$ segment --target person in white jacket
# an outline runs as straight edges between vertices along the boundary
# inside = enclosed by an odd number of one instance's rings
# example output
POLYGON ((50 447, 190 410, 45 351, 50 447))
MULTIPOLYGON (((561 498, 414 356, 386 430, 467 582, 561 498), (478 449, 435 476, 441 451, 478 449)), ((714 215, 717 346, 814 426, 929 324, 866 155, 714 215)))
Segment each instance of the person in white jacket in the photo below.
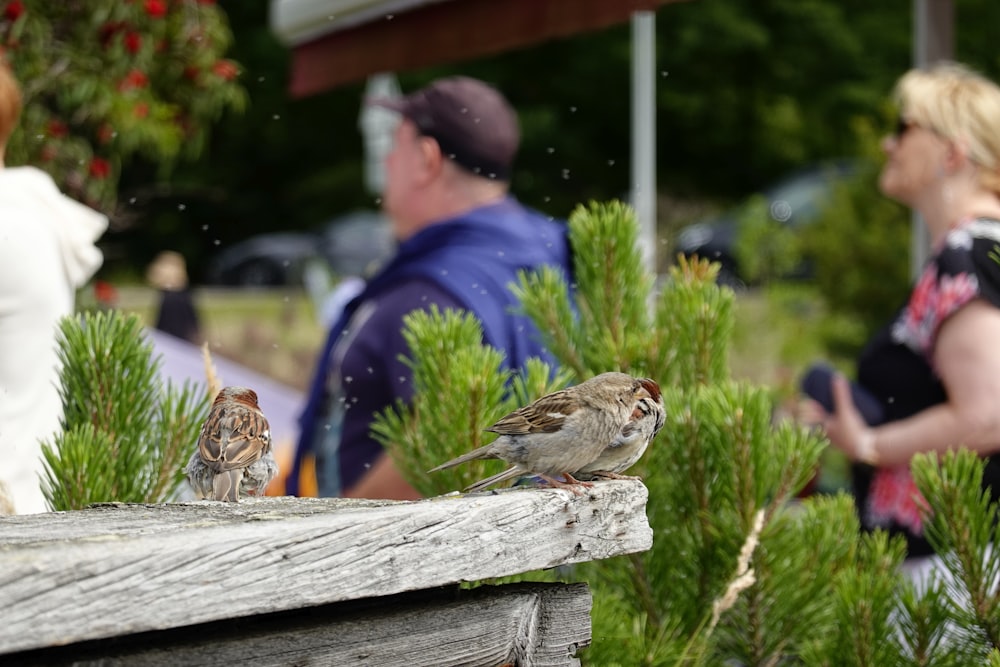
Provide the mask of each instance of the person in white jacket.
POLYGON ((0 60, 0 495, 5 491, 17 514, 46 512, 47 508, 41 489, 41 439, 51 441, 61 427, 61 404, 58 391, 59 363, 57 352, 58 322, 74 312, 75 290, 85 284, 102 264, 103 258, 95 243, 108 225, 107 217, 62 194, 48 174, 32 166, 4 167, 4 148, 17 123, 21 108, 21 92, 8 67, 0 60))

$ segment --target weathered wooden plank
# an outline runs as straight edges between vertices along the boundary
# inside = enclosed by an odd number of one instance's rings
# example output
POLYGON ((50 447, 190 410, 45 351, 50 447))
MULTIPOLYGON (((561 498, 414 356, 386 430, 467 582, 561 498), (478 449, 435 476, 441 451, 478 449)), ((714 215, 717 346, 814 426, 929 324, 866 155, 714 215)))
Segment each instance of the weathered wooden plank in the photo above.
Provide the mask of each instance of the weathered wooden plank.
POLYGON ((24 667, 72 665, 76 667, 167 667, 177 665, 231 665, 251 662, 258 667, 311 664, 364 667, 445 667, 463 665, 490 667, 507 664, 528 667, 578 667, 577 649, 589 645, 591 596, 586 584, 514 584, 502 586, 486 586, 470 590, 441 590, 379 598, 372 604, 352 602, 324 606, 293 614, 281 613, 132 636, 10 655, 5 659, 24 667))
POLYGON ((81 511, 0 519, 0 653, 17 651, 397 593, 501 576, 646 550, 653 538, 645 514, 646 488, 636 481, 599 482, 583 497, 555 489, 513 489, 492 493, 444 496, 416 502, 380 502, 333 499, 262 499, 233 505, 209 502, 161 505, 107 505, 81 511))

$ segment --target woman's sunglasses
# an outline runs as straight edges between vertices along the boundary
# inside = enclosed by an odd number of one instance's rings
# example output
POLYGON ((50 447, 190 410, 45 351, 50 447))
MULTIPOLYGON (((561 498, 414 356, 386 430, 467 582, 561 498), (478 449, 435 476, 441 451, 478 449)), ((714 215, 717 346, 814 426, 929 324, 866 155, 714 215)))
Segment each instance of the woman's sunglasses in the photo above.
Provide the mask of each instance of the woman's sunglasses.
POLYGON ((900 140, 906 133, 909 129, 915 126, 914 122, 906 120, 901 114, 897 119, 893 135, 896 140, 900 140))

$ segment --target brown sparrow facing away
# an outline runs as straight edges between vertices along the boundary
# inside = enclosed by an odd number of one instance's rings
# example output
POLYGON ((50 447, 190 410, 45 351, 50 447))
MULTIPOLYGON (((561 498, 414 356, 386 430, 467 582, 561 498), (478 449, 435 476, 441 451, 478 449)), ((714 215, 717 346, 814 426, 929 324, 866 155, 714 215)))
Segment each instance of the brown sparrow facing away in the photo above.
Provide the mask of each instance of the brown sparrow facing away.
POLYGON ((492 443, 451 460, 429 471, 433 472, 476 459, 501 459, 512 465, 511 469, 476 483, 465 490, 478 490, 500 481, 523 475, 537 475, 553 486, 566 488, 579 494, 578 485, 591 486, 589 482, 578 482, 570 473, 583 468, 597 459, 630 421, 639 399, 659 396, 659 387, 654 381, 610 371, 574 386, 551 393, 507 415, 486 430, 498 433, 499 437, 492 443), (565 482, 558 480, 557 476, 564 477, 565 482))
POLYGON ((196 450, 191 457, 185 471, 192 486, 201 497, 210 497, 215 500, 237 502, 240 493, 262 495, 267 484, 277 475, 278 469, 273 455, 268 422, 258 405, 258 398, 253 390, 243 387, 226 387, 219 392, 202 427, 196 450))
POLYGON ((657 387, 650 398, 641 398, 637 403, 630 420, 623 428, 621 432, 604 450, 596 460, 573 473, 576 477, 588 480, 598 478, 639 480, 639 477, 620 474, 636 463, 644 453, 650 442, 664 426, 666 416, 662 398, 657 387))

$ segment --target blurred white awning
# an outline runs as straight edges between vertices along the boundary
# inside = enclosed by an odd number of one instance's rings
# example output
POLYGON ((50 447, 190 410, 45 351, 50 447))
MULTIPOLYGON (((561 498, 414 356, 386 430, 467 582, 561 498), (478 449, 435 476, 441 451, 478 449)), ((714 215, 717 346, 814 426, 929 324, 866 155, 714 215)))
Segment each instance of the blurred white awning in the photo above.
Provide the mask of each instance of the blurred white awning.
POLYGON ((270 25, 272 30, 284 44, 294 46, 335 30, 342 30, 376 20, 392 20, 387 18, 421 5, 430 4, 444 0, 272 0, 270 6, 270 25))

